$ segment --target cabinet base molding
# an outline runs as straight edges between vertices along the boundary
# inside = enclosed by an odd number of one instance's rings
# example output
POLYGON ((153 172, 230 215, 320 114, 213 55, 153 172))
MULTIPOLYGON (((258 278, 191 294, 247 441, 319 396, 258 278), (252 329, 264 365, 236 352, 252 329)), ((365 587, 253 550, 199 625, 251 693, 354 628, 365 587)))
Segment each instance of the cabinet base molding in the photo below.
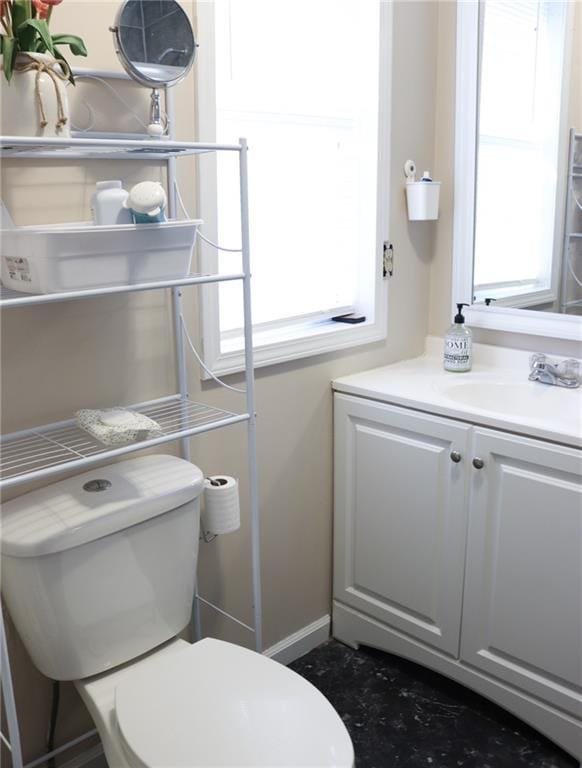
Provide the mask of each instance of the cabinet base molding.
POLYGON ((334 638, 354 648, 358 648, 360 644, 370 646, 402 657, 429 668, 462 684, 500 705, 546 736, 582 763, 582 720, 575 718, 476 670, 464 663, 443 654, 339 602, 334 600, 332 620, 332 634, 334 638))

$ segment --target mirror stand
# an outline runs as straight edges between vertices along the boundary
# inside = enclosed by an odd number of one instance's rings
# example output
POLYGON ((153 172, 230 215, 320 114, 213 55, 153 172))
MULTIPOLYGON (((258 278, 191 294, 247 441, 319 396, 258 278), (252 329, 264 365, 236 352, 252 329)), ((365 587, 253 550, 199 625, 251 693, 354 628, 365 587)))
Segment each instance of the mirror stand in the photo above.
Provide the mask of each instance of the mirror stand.
POLYGON ((124 0, 117 13, 115 24, 110 29, 114 37, 115 50, 127 74, 138 83, 151 89, 149 124, 146 131, 151 138, 165 139, 167 133, 167 121, 162 110, 160 88, 166 89, 182 81, 191 69, 196 55, 197 44, 190 20, 178 0, 159 0, 155 3, 144 0, 124 0))
POLYGON ((166 128, 165 121, 162 121, 161 98, 160 90, 154 87, 151 92, 150 114, 149 123, 147 127, 148 135, 155 138, 160 138, 166 134, 166 128))

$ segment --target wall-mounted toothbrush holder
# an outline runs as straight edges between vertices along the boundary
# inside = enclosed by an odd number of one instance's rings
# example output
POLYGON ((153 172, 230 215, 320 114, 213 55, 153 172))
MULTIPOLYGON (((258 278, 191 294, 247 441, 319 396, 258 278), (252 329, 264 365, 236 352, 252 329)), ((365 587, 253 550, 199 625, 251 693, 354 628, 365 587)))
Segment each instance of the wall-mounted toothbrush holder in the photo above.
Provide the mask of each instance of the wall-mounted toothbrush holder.
POLYGON ((416 181, 416 166, 413 160, 407 160, 404 166, 404 171, 406 178, 406 191, 408 210, 408 217, 410 221, 431 220, 437 220, 439 212, 439 202, 441 182, 433 181, 428 171, 424 172, 421 180, 416 181))

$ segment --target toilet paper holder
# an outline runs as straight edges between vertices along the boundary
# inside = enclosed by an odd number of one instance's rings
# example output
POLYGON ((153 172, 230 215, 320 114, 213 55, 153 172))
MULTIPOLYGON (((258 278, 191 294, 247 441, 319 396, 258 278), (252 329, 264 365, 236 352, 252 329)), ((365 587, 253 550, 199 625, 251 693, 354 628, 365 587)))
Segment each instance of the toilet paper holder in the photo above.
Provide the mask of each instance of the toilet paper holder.
POLYGON ((206 477, 205 479, 213 486, 221 486, 226 485, 228 481, 223 477, 206 477))
MULTIPOLYGON (((201 529, 200 538, 206 543, 210 543, 217 538, 218 534, 213 533, 209 533, 201 529)), ((221 477, 217 478, 209 477, 204 478, 213 486, 221 486, 226 484, 226 479, 221 477)))
POLYGON ((206 477, 204 483, 204 507, 201 512, 201 537, 205 543, 210 543, 217 535, 237 531, 240 527, 240 507, 238 482, 235 478, 228 476, 215 475, 206 477))

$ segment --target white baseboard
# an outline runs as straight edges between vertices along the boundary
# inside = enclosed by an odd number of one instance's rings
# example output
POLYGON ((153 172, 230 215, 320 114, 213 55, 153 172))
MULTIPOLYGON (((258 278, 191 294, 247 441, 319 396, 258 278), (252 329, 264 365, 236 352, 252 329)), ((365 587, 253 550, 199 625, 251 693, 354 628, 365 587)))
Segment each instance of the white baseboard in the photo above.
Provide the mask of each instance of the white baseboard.
POLYGON ((304 655, 329 639, 330 635, 331 619, 330 615, 325 615, 275 644, 264 651, 265 655, 285 665, 287 665, 304 655))

